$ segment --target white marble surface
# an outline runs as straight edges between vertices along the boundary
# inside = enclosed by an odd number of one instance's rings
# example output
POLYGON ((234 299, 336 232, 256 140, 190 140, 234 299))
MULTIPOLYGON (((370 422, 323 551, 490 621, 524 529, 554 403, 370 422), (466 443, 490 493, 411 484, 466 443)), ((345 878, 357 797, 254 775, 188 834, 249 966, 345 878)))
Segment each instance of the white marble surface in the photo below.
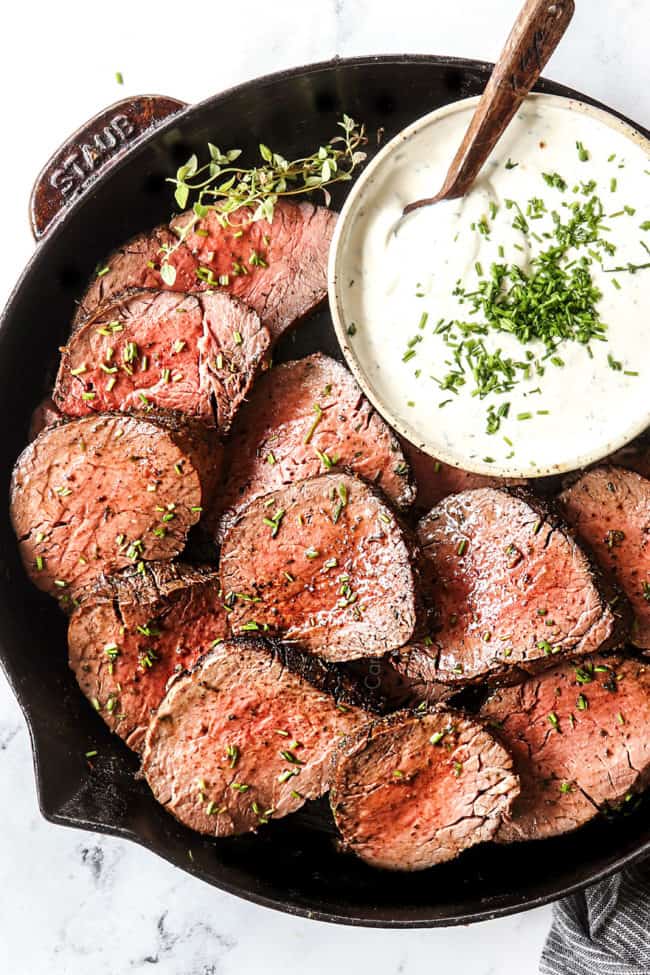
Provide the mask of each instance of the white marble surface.
MULTIPOLYGON (((468 975, 533 975, 550 917, 550 908, 465 929, 414 932, 358 930, 293 919, 243 902, 201 884, 140 849, 118 840, 58 828, 42 821, 37 810, 28 735, 18 707, 0 675, 0 972, 10 975, 117 975, 152 971, 160 975, 210 975, 262 971, 267 975, 369 970, 377 974, 456 971, 468 975)), ((227 6, 117 0, 102 5, 65 1, 53 4, 24 0, 4 7, 0 85, 4 94, 0 166, 4 230, 0 244, 0 299, 5 297, 32 249, 26 218, 26 204, 34 175, 61 139, 101 107, 129 93, 157 91, 193 101, 258 74, 335 55, 414 51, 494 59, 520 0, 401 0, 398 4, 377 0, 278 0, 227 6), (115 84, 117 70, 124 72, 125 86, 115 84)), ((647 0, 577 0, 578 10, 571 31, 546 74, 590 93, 650 127, 650 99, 647 86, 647 41, 650 22, 647 0)))

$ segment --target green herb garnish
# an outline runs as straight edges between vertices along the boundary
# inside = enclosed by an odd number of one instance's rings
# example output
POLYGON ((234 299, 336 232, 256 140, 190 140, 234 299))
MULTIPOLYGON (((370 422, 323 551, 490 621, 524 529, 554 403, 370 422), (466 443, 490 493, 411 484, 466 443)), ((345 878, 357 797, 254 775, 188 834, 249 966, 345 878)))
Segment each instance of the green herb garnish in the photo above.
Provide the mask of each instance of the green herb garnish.
MULTIPOLYGON (((259 147, 261 163, 250 168, 234 165, 241 155, 240 149, 223 150, 208 142, 209 160, 200 166, 197 156, 193 155, 177 171, 176 176, 167 180, 175 186, 174 195, 177 205, 184 210, 194 195, 193 213, 178 231, 178 243, 164 246, 160 272, 166 284, 173 286, 177 274, 169 259, 201 220, 214 210, 223 226, 229 225, 229 216, 242 208, 247 208, 250 222, 262 220, 272 221, 278 199, 317 190, 323 191, 327 206, 331 202, 327 187, 334 183, 350 180, 354 171, 367 157, 361 147, 367 142, 364 128, 346 114, 338 124, 342 132, 310 155, 289 160, 262 143, 259 147)), ((254 252, 248 260, 254 265, 265 266, 264 258, 254 252)))
POLYGON ((547 185, 558 189, 563 192, 567 190, 567 182, 556 172, 551 173, 543 173, 542 175, 547 185))

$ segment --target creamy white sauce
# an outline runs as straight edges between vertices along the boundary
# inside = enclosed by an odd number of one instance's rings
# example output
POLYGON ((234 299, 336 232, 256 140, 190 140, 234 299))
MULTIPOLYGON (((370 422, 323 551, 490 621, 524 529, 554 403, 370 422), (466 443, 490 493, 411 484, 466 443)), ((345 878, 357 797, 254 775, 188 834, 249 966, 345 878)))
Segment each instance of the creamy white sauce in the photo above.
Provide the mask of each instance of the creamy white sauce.
MULTIPOLYGON (((569 108, 565 101, 532 95, 513 121, 467 197, 426 207, 399 221, 405 204, 438 190, 474 110, 466 103, 422 127, 385 154, 363 185, 340 241, 336 269, 339 314, 355 364, 374 400, 410 438, 433 454, 465 468, 491 473, 532 475, 575 467, 621 444, 650 421, 650 269, 607 274, 604 268, 649 262, 650 232, 640 226, 650 219, 650 159, 645 147, 600 119, 569 108), (552 209, 566 222, 570 213, 562 204, 590 198, 574 187, 594 179, 607 216, 629 207, 635 211, 606 219, 602 236, 616 246, 616 253, 590 265, 591 277, 603 295, 596 308, 607 329, 607 342, 591 341, 592 359, 583 345, 565 341, 557 352, 565 366, 546 365, 543 377, 533 371, 510 391, 478 398, 471 379, 455 393, 440 389, 435 380, 449 372, 450 349, 434 328, 440 320, 480 321, 452 294, 459 278, 470 292, 479 283, 476 262, 487 277, 492 263, 513 263, 528 271, 530 259, 553 243, 542 235, 553 230, 552 209), (548 212, 540 219, 527 222, 541 242, 511 226, 517 210, 505 207, 506 199, 516 200, 524 210, 532 197, 542 198, 548 212), (486 433, 486 410, 508 401, 511 406, 497 433, 486 433), (564 193, 546 184, 542 173, 558 173, 569 186, 564 193), (417 336, 414 355, 403 362, 409 341, 417 336), (590 157, 581 161, 575 142, 582 142, 590 157), (486 218, 490 234, 482 234, 475 226, 486 218), (623 365, 613 370, 607 356, 623 365), (518 421, 517 416, 530 413, 532 418, 518 421)), ((509 334, 490 332, 484 339, 487 349, 521 361, 530 349, 538 360, 545 352, 542 342, 525 345, 509 334)), ((588 252, 580 248, 569 255, 579 257, 588 252)))

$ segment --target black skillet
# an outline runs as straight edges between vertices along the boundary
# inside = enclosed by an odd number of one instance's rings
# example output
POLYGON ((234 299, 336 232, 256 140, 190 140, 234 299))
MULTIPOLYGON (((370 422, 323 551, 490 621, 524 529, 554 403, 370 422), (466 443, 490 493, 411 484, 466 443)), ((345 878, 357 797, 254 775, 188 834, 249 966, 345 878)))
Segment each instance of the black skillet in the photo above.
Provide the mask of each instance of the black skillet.
MULTIPOLYGON (((487 846, 469 851, 454 863, 412 876, 381 873, 336 850, 334 832, 326 813, 319 805, 266 828, 260 835, 215 842, 185 830, 154 801, 145 784, 134 777, 138 761, 116 737, 110 735, 77 688, 66 664, 65 623, 55 604, 29 584, 20 566, 5 503, 0 521, 0 656, 31 731, 40 809, 49 821, 129 838, 211 884, 255 902, 291 913, 337 922, 382 927, 423 927, 467 923, 535 907, 601 878, 650 850, 650 822, 645 808, 611 820, 602 819, 577 833, 557 840, 510 847, 487 846), (89 763, 84 753, 96 749, 99 754, 89 763)), ((460 59, 408 56, 385 56, 336 61, 279 73, 238 87, 190 108, 172 99, 132 98, 112 107, 78 131, 42 171, 33 196, 30 215, 38 245, 6 307, 0 325, 0 415, 5 416, 0 455, 5 500, 12 464, 26 441, 30 413, 44 391, 74 311, 74 304, 97 263, 132 234, 168 219, 173 204, 169 185, 163 181, 195 150, 201 159, 207 142, 245 149, 252 159, 259 142, 270 144, 289 157, 302 155, 330 137, 343 110, 367 125, 371 153, 376 150, 378 132, 388 138, 413 120, 443 104, 482 92, 492 66, 460 59)), ((338 354, 328 314, 322 309, 284 341, 278 356, 290 357, 318 349, 338 354)), ((543 80, 538 90, 571 96, 577 93, 543 80)), ((340 207, 344 193, 336 193, 333 206, 340 207)))

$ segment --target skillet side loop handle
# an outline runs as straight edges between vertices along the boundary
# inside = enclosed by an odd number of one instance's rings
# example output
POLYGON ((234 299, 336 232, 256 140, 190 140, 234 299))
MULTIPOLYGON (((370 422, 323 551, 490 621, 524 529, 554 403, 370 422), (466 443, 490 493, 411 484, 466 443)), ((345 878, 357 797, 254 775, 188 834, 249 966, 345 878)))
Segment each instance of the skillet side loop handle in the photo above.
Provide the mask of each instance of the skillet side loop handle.
POLYGON ((36 179, 29 202, 29 217, 33 235, 37 241, 43 238, 52 224, 104 171, 112 166, 146 135, 167 119, 187 108, 187 103, 165 96, 147 95, 132 97, 119 101, 96 115, 72 135, 50 158, 36 179))
POLYGON ((482 166, 525 98, 534 85, 567 29, 574 12, 574 0, 526 0, 485 89, 463 141, 449 171, 438 198, 454 199, 463 196, 474 181, 482 166))

